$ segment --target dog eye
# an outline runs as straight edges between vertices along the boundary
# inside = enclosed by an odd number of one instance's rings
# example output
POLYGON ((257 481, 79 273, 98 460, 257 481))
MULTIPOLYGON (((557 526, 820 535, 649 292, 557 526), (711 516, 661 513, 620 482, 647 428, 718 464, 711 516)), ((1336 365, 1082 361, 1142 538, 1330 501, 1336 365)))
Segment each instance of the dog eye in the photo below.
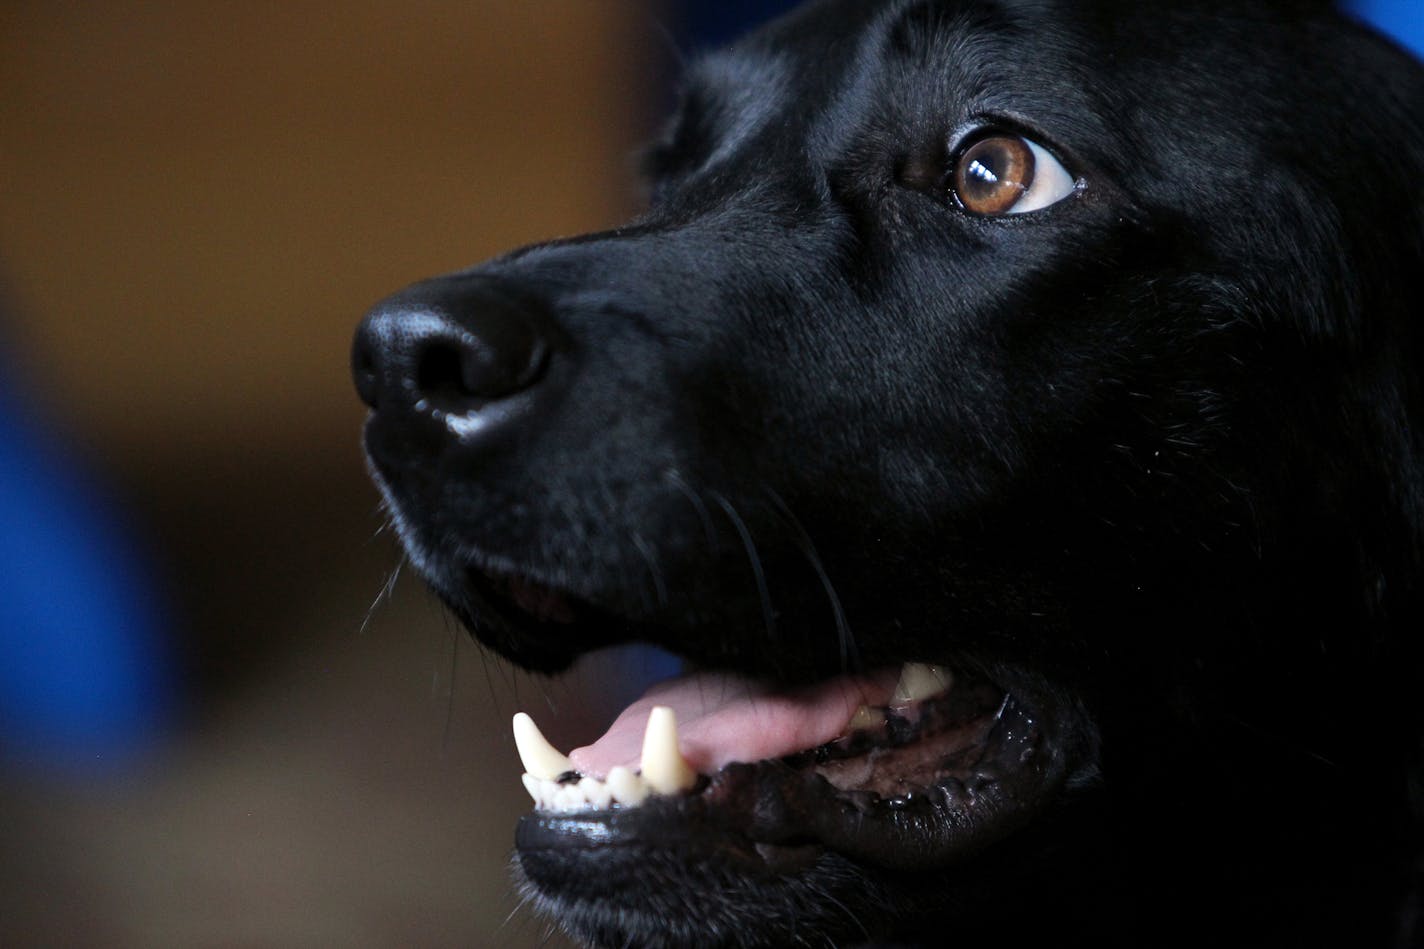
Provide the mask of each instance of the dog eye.
POLYGON ((952 169, 949 185, 960 205, 975 215, 996 216, 1026 213, 1047 207, 1071 195, 1077 189, 1077 183, 1060 162, 1041 146, 1020 136, 996 132, 974 139, 961 151, 952 169))

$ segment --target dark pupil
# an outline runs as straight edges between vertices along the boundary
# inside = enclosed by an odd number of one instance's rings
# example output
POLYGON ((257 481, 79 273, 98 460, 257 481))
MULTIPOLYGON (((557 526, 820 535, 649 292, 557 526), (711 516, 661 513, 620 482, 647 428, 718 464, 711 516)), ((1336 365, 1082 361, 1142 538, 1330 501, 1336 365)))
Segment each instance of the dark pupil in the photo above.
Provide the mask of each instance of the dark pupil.
POLYGON ((1018 139, 999 137, 979 143, 963 155, 959 170, 959 198, 969 210, 981 213, 1002 213, 1012 207, 1031 186, 1033 173, 1031 152, 1018 139))
POLYGON ((986 150, 970 162, 967 172, 970 177, 971 190, 988 194, 997 190, 1007 169, 1008 163, 1002 154, 994 154, 986 150))

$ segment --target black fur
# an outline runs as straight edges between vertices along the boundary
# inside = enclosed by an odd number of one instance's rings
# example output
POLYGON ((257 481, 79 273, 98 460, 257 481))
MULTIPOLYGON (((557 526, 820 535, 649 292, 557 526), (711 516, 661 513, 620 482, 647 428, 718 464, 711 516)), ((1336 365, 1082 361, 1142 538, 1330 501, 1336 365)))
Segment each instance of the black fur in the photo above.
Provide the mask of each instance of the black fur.
MULTIPOLYGON (((1108 0, 818 0, 690 70, 681 114, 651 157, 655 196, 647 215, 624 229, 525 249, 396 297, 371 320, 436 306, 460 322, 494 299, 535 312, 555 346, 528 422, 477 444, 425 431, 386 399, 367 427, 372 464, 415 565, 485 643, 529 668, 554 672, 588 649, 627 639, 650 640, 700 663, 799 681, 917 658, 970 666, 1050 709, 1071 764, 1058 805, 980 854, 939 869, 869 866, 829 855, 813 867, 763 879, 649 848, 644 862, 611 866, 628 893, 618 907, 545 888, 538 899, 575 932, 606 946, 845 945, 873 939, 930 945, 1417 945, 1421 942, 1421 586, 1424 570, 1424 68, 1320 3, 1108 0), (1042 142, 1084 186, 1042 212, 993 220, 966 214, 924 169, 944 166, 963 131, 984 124, 1042 142), (589 620, 557 635, 489 609, 470 572, 528 578, 585 604, 589 620)), ((367 323, 358 371, 392 376, 377 339, 367 323)))

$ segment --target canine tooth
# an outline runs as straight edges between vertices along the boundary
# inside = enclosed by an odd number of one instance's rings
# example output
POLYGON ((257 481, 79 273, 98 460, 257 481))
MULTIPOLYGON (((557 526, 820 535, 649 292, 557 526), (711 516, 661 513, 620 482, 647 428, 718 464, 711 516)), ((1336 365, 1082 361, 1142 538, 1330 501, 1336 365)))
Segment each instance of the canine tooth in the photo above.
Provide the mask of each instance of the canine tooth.
POLYGON ((696 783, 697 775, 682 757, 679 749, 675 714, 671 708, 660 706, 652 709, 647 723, 642 750, 641 769, 643 779, 655 794, 672 795, 691 789, 696 783))
POLYGON ((634 807, 640 805, 649 794, 648 786, 640 776, 623 767, 614 767, 609 772, 605 783, 613 799, 621 804, 634 807))
POLYGON ((903 705, 944 693, 952 687, 953 675, 949 669, 939 666, 916 663, 907 663, 903 666, 900 679, 893 694, 892 705, 903 705))
POLYGON ((607 784, 591 777, 585 777, 579 782, 579 787, 588 803, 599 810, 605 810, 609 808, 612 802, 612 796, 607 784))
POLYGON ((570 759, 556 750, 544 737, 528 714, 521 712, 513 717, 513 731, 518 752, 526 772, 540 779, 553 781, 568 771, 574 770, 570 759))

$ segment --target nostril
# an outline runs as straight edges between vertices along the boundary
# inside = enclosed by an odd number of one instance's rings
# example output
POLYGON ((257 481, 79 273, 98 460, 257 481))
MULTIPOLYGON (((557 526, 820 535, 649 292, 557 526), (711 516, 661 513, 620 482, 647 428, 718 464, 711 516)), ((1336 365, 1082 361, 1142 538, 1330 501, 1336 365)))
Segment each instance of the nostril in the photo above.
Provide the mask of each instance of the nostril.
POLYGON ((416 386, 423 395, 451 400, 479 396, 467 382, 461 351, 453 344, 443 341, 438 341, 424 347, 420 353, 416 369, 416 386))
POLYGON ((458 339, 438 338, 427 340, 418 352, 415 368, 415 380, 418 391, 451 412, 469 409, 471 403, 484 403, 512 395, 533 385, 543 373, 548 356, 547 347, 537 335, 524 326, 514 330, 505 327, 500 333, 487 331, 478 337, 472 334, 458 339))

